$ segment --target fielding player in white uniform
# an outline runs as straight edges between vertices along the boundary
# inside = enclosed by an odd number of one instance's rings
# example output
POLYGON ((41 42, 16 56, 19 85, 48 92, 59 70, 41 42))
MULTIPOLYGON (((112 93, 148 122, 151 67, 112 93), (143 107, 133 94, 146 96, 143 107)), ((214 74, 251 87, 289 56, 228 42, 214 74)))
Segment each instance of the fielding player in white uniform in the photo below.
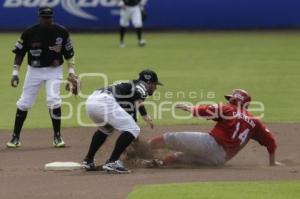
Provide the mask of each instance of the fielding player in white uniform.
POLYGON ((120 47, 123 48, 125 47, 124 39, 126 31, 126 28, 128 28, 130 24, 130 20, 136 31, 139 46, 142 47, 146 45, 146 41, 142 38, 142 30, 143 24, 141 11, 143 10, 147 2, 147 0, 120 0, 121 11, 120 12, 120 47))
POLYGON ((28 68, 25 79, 22 94, 20 98, 17 102, 17 109, 13 134, 11 140, 7 143, 7 147, 12 148, 21 147, 20 136, 22 127, 27 115, 28 110, 32 107, 41 86, 44 84, 46 88, 47 102, 53 126, 54 136, 53 145, 56 147, 64 147, 65 145, 60 133, 61 127, 61 109, 60 82, 63 77, 63 65, 64 57, 68 62, 69 72, 69 76, 75 75, 74 72, 74 50, 67 30, 62 26, 53 23, 53 9, 49 7, 41 7, 38 12, 39 18, 39 23, 30 27, 23 32, 20 39, 17 42, 13 51, 15 55, 11 84, 13 87, 17 87, 19 80, 19 69, 26 54, 28 58, 28 68))
POLYGON ((151 96, 156 89, 158 85, 162 85, 158 80, 157 74, 151 70, 144 70, 139 73, 139 78, 136 80, 121 83, 97 90, 87 99, 86 106, 86 110, 88 115, 98 127, 97 131, 94 134, 87 154, 83 162, 84 168, 88 171, 95 169, 94 158, 97 151, 103 144, 108 136, 111 135, 114 129, 118 130, 121 134, 117 140, 113 151, 110 157, 103 166, 103 169, 109 171, 114 171, 120 173, 126 173, 130 171, 124 167, 119 158, 125 150, 132 142, 135 139, 139 136, 140 130, 139 126, 136 123, 136 111, 137 109, 147 123, 153 128, 152 119, 148 115, 142 102, 146 99, 148 95, 151 96))

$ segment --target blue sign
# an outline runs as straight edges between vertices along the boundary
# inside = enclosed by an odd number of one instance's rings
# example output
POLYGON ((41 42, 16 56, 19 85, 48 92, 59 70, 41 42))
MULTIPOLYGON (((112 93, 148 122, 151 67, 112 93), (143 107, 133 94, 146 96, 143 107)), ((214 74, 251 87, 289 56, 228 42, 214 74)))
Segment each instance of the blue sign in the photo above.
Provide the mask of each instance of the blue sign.
MULTIPOLYGON (((223 29, 246 28, 275 28, 300 27, 300 0, 149 0, 146 9, 149 17, 145 23, 145 28, 158 29, 223 29)), ((41 6, 50 6, 54 8, 55 12, 55 21, 71 29, 93 30, 114 29, 119 26, 119 13, 118 0, 1 0, 0 5, 0 30, 11 30, 22 29, 37 22, 37 9, 41 6)))

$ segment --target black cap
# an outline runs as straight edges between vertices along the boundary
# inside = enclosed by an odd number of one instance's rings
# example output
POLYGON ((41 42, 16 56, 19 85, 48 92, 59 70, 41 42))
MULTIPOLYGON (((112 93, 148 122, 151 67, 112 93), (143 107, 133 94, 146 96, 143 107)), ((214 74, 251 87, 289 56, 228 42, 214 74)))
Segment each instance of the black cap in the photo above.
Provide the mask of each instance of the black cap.
POLYGON ((164 85, 160 82, 159 81, 157 75, 154 71, 147 69, 142 71, 139 74, 139 80, 141 80, 147 82, 151 82, 155 83, 159 85, 164 85))
POLYGON ((41 17, 52 17, 54 13, 53 10, 53 8, 49 7, 40 7, 38 11, 38 16, 41 17))

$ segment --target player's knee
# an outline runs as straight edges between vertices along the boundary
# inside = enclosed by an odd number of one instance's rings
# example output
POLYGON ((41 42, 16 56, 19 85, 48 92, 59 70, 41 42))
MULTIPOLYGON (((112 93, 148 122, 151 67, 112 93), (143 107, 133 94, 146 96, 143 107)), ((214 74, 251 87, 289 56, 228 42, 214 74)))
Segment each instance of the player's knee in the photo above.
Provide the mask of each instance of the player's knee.
POLYGON ((53 98, 51 99, 47 99, 47 104, 48 108, 53 109, 59 108, 61 105, 61 99, 59 98, 55 99, 57 98, 53 98))
POLYGON ((23 111, 27 111, 32 107, 32 103, 27 103, 19 100, 17 103, 17 108, 23 111))
POLYGON ((60 103, 54 103, 52 104, 47 104, 48 108, 51 109, 56 109, 62 106, 61 105, 60 103))
POLYGON ((164 136, 162 135, 158 135, 160 136, 156 136, 148 140, 148 144, 149 144, 151 148, 156 148, 154 149, 158 148, 156 149, 160 148, 164 148, 165 146, 164 136))
POLYGON ((129 130, 128 132, 129 132, 136 138, 139 136, 140 132, 140 127, 136 125, 136 126, 129 130))
POLYGON ((118 130, 122 132, 128 132, 134 136, 136 138, 139 136, 140 132, 140 127, 137 125, 132 125, 129 127, 127 127, 119 129, 118 130))
POLYGON ((142 23, 136 22, 137 23, 133 23, 134 28, 142 28, 142 23))
POLYGON ((110 136, 114 133, 113 132, 114 129, 111 125, 107 124, 103 126, 102 125, 98 127, 98 131, 99 131, 108 136, 110 136))
POLYGON ((124 20, 120 21, 120 26, 126 28, 129 26, 129 22, 123 21, 124 20))

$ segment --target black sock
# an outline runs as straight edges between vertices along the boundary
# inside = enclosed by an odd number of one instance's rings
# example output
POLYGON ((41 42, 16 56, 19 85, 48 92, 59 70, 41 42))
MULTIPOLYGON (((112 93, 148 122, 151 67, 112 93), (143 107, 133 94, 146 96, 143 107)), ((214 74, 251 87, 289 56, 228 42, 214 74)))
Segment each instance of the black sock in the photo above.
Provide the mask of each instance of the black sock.
POLYGON ((90 145, 88 153, 85 158, 85 160, 93 161, 94 159, 94 157, 99 148, 102 146, 105 141, 107 137, 108 136, 99 130, 97 130, 94 134, 90 145))
POLYGON ((14 129, 13 134, 14 132, 13 136, 16 137, 20 138, 18 137, 20 137, 20 133, 24 122, 27 116, 27 111, 23 111, 19 109, 17 109, 15 119, 14 129))
POLYGON ((142 37, 142 28, 136 28, 136 32, 138 40, 139 41, 141 41, 142 37))
POLYGON ((130 132, 123 132, 118 138, 116 142, 115 147, 112 153, 110 159, 109 157, 109 162, 111 162, 115 161, 119 159, 121 155, 125 150, 131 143, 135 138, 130 132))
POLYGON ((124 41, 124 37, 126 32, 126 28, 125 27, 121 27, 120 30, 120 43, 123 43, 124 41))
POLYGON ((59 137, 61 136, 60 132, 61 128, 61 107, 54 109, 49 109, 49 112, 51 117, 52 123, 54 134, 55 137, 59 137))

